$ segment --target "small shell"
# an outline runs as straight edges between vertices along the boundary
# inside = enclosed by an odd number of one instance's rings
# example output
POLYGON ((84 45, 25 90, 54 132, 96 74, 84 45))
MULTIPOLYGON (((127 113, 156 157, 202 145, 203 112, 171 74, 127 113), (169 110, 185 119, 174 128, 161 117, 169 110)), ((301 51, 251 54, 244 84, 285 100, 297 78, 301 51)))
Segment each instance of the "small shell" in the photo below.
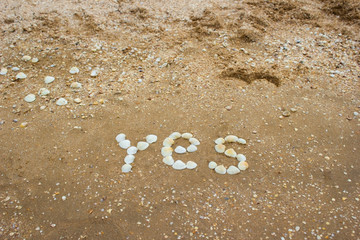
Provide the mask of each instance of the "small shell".
POLYGON ((98 71, 96 70, 92 70, 90 76, 92 77, 96 77, 98 75, 98 71))
POLYGON ((127 151, 127 152, 129 155, 133 155, 137 153, 138 149, 137 147, 132 146, 128 148, 127 151))
POLYGON ((210 163, 209 161, 208 167, 211 169, 215 169, 217 167, 217 163, 213 161, 211 161, 210 163))
POLYGON ((229 135, 225 137, 225 141, 231 143, 237 142, 238 138, 238 137, 233 135, 229 135))
POLYGON ((174 158, 173 160, 172 156, 165 156, 167 157, 163 158, 163 162, 168 165, 171 166, 174 164, 174 158))
POLYGON ((171 156, 173 151, 174 150, 170 147, 163 147, 161 150, 161 152, 162 156, 166 157, 167 156, 171 156))
POLYGON ((120 142, 119 141, 119 146, 124 149, 128 149, 130 147, 131 143, 129 140, 124 140, 120 142))
POLYGON ((78 89, 82 88, 82 84, 78 82, 72 82, 70 86, 70 88, 74 89, 78 89))
POLYGON ((234 175, 239 173, 240 171, 237 167, 233 166, 231 166, 227 169, 227 173, 231 175, 234 175))
POLYGON ((56 101, 56 105, 60 106, 64 106, 65 105, 68 103, 66 99, 64 98, 60 98, 56 101))
POLYGON ((238 154, 236 157, 238 161, 243 162, 247 161, 246 160, 246 156, 242 154, 238 154))
POLYGON ((33 94, 29 94, 23 99, 27 102, 30 103, 35 101, 36 100, 36 96, 33 94))
POLYGON ((22 72, 21 72, 16 75, 16 79, 24 79, 28 76, 22 72))
POLYGON ((118 134, 116 137, 116 141, 120 143, 121 141, 125 140, 126 136, 125 134, 121 133, 122 134, 118 134))
POLYGON ((47 84, 48 84, 54 81, 55 79, 55 77, 51 76, 47 76, 44 78, 44 82, 47 84))
POLYGON ((221 144, 219 144, 215 146, 215 148, 216 152, 220 153, 224 153, 226 148, 225 145, 221 144))
POLYGON ((169 138, 166 138, 163 142, 163 146, 166 147, 170 147, 174 144, 174 140, 173 139, 168 137, 169 138))
POLYGON ((149 147, 149 143, 141 141, 137 143, 137 149, 141 151, 142 151, 148 148, 149 147))
POLYGON ((190 138, 189 141, 191 144, 196 145, 194 146, 200 145, 200 141, 198 139, 194 138, 190 138))
POLYGON ((173 168, 177 170, 181 170, 186 169, 187 166, 186 165, 183 161, 179 160, 177 160, 172 166, 173 168))
POLYGON ((197 164, 196 163, 192 161, 188 161, 186 165, 187 169, 193 169, 197 167, 197 164))
POLYGON ((76 67, 72 67, 69 71, 70 74, 75 74, 79 73, 79 69, 76 67))
POLYGON ((124 158, 124 162, 128 164, 130 164, 134 162, 135 156, 133 155, 128 155, 124 158))
POLYGON ((223 165, 219 165, 221 166, 217 166, 215 169, 215 172, 219 174, 226 174, 226 169, 223 165))
POLYGON ((44 88, 40 88, 38 92, 38 95, 41 96, 45 96, 51 93, 50 92, 48 89, 44 88))
POLYGON ((238 164, 238 168, 241 170, 246 170, 249 166, 247 162, 241 162, 238 164))
POLYGON ((217 144, 224 144, 225 143, 225 139, 223 138, 217 138, 214 142, 217 144))
POLYGON ((124 164, 122 167, 122 172, 125 173, 131 172, 132 166, 128 164, 124 164))
POLYGON ((190 133, 183 133, 182 136, 182 138, 187 139, 189 139, 193 137, 194 136, 190 133))
POLYGON ((181 133, 177 132, 172 132, 174 133, 170 134, 169 138, 171 138, 175 140, 176 139, 180 138, 181 137, 181 133))
POLYGON ((179 154, 181 154, 186 153, 186 149, 185 148, 181 146, 177 146, 175 149, 175 152, 179 154))
POLYGON ((147 136, 146 137, 146 142, 150 143, 148 144, 155 143, 157 140, 157 136, 155 135, 149 135, 147 136))
POLYGON ((1 68, 0 73, 0 75, 6 75, 6 74, 8 70, 5 68, 1 68))
POLYGON ((187 150, 189 153, 197 151, 197 147, 196 146, 191 144, 191 145, 187 147, 187 150))
POLYGON ((231 149, 227 149, 225 152, 225 155, 231 157, 235 158, 237 155, 234 149, 230 148, 231 149))
POLYGON ((238 138, 237 142, 244 145, 247 144, 246 140, 242 138, 238 138))

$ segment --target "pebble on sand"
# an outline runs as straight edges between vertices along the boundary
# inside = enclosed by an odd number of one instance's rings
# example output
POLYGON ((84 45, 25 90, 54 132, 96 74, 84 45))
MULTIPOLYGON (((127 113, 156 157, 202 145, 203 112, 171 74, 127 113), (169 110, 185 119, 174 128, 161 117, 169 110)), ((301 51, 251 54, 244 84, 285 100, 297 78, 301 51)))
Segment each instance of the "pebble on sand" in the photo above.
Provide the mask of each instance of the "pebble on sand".
POLYGON ((186 153, 186 149, 185 148, 181 146, 177 146, 174 151, 179 154, 182 154, 186 153))
POLYGON ((186 169, 187 165, 182 161, 181 160, 177 160, 172 166, 175 170, 181 170, 186 169))
POLYGON ((48 89, 44 88, 40 88, 38 94, 40 96, 45 96, 51 93, 50 92, 48 89))
POLYGON ((76 67, 72 67, 69 71, 70 74, 75 74, 79 73, 79 69, 76 67))
POLYGON ((55 79, 55 77, 51 76, 47 76, 44 78, 44 82, 47 84, 48 84, 54 81, 55 79))
POLYGON ((219 174, 226 174, 226 170, 227 171, 225 167, 223 165, 219 165, 221 166, 217 166, 215 169, 215 172, 219 174))
POLYGON ((8 70, 5 68, 1 68, 0 73, 0 75, 6 75, 8 70))
POLYGON ((148 142, 150 144, 155 143, 157 140, 157 136, 155 135, 151 135, 153 134, 146 136, 146 142, 148 142))
POLYGON ((241 170, 246 170, 249 166, 247 162, 241 162, 238 164, 238 168, 241 170))
POLYGON ((217 167, 217 163, 213 161, 211 161, 210 163, 209 161, 208 167, 211 169, 215 169, 217 167))
POLYGON ((68 103, 66 99, 62 98, 59 98, 56 102, 57 105, 59 106, 63 106, 67 104, 68 103))
POLYGON ((78 89, 82 88, 82 84, 78 82, 75 82, 71 83, 70 87, 73 89, 78 89))
POLYGON ((30 103, 35 101, 36 100, 36 96, 33 94, 29 94, 23 99, 27 102, 30 103))
POLYGON ((124 149, 128 149, 130 147, 131 143, 129 140, 123 140, 119 142, 119 146, 124 149))
POLYGON ((130 164, 124 164, 122 167, 122 171, 123 173, 127 173, 131 171, 132 167, 130 164))
POLYGON ((27 76, 25 73, 21 72, 17 74, 16 77, 17 81, 19 79, 25 79, 27 76))
POLYGON ((173 160, 172 156, 165 156, 167 157, 163 158, 163 162, 168 165, 171 166, 174 164, 174 158, 173 160))
POLYGON ((142 151, 148 148, 149 147, 149 143, 141 141, 137 143, 137 149, 141 151, 142 151))
POLYGON ((227 173, 231 175, 234 175, 239 173, 240 171, 237 167, 233 166, 231 166, 227 169, 227 173))
POLYGON ((118 134, 116 137, 116 141, 120 143, 120 142, 125 140, 126 139, 126 135, 122 133, 118 134))

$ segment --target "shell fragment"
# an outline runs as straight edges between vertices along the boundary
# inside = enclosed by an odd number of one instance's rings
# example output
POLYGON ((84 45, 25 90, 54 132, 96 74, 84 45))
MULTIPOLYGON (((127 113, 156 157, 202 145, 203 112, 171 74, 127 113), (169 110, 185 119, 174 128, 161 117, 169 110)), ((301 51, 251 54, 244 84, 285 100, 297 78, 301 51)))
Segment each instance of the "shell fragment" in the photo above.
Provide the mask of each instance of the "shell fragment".
POLYGON ((170 134, 169 138, 171 138, 175 140, 176 139, 180 138, 182 135, 178 132, 172 132, 174 133, 170 134))
POLYGON ((163 142, 163 146, 166 147, 171 147, 174 143, 174 139, 167 137, 169 138, 166 138, 163 142))
POLYGON ((219 138, 215 140, 215 142, 218 146, 220 144, 224 144, 225 143, 225 139, 223 138, 219 138))
POLYGON ((190 133, 183 133, 182 136, 182 138, 187 139, 189 139, 193 137, 194 136, 190 133))
POLYGON ((238 154, 236 157, 239 162, 245 162, 246 160, 246 156, 242 154, 238 154))
POLYGON ((190 138, 189 141, 191 144, 196 145, 194 146, 200 145, 200 141, 198 139, 194 138, 190 138))
POLYGON ((225 137, 225 142, 227 142, 232 143, 237 142, 238 138, 238 137, 233 135, 229 135, 225 137))

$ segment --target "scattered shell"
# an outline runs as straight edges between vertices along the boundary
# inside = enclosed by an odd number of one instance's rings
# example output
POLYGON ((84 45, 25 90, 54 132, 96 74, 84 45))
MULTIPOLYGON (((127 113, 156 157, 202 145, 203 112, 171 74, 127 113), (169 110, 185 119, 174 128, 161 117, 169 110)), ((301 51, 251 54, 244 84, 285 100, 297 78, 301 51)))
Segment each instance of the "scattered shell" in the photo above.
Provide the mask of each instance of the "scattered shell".
POLYGON ((219 174, 226 174, 226 169, 223 165, 219 165, 221 166, 217 166, 215 169, 215 172, 219 174))
POLYGON ((172 166, 173 168, 177 170, 181 170, 186 169, 187 165, 182 161, 181 160, 177 160, 172 166))
POLYGON ((189 139, 193 137, 194 136, 190 133, 183 133, 182 136, 182 138, 187 139, 189 139))
POLYGON ((44 88, 40 88, 38 94, 40 96, 45 96, 49 94, 50 92, 48 89, 44 88))
POLYGON ((235 158, 237 155, 234 149, 230 148, 231 149, 227 149, 225 152, 225 155, 231 157, 235 158))
POLYGON ((74 102, 78 104, 82 102, 83 101, 79 98, 75 98, 74 101, 74 102))
POLYGON ((33 94, 29 94, 23 99, 27 102, 30 103, 35 101, 36 100, 36 96, 33 94))
POLYGON ((163 155, 164 157, 172 155, 173 149, 170 147, 163 147, 161 150, 162 157, 163 155))
POLYGON ((233 135, 229 135, 225 137, 225 141, 231 143, 237 142, 238 138, 238 137, 233 135))
POLYGON ((226 148, 225 145, 221 144, 217 144, 216 146, 215 144, 215 148, 216 152, 220 153, 224 153, 226 148))
POLYGON ((146 142, 150 143, 148 144, 155 143, 157 140, 157 136, 155 135, 149 135, 147 136, 146 137, 146 142))
POLYGON ((181 133, 177 132, 172 132, 174 133, 170 134, 169 138, 171 138, 175 140, 176 139, 180 138, 182 136, 181 133))
POLYGON ((227 173, 231 175, 238 174, 240 171, 237 167, 233 166, 231 166, 227 169, 227 173))
POLYGON ((197 151, 197 147, 196 146, 191 144, 192 145, 188 146, 186 150, 190 153, 190 152, 194 152, 197 151))
POLYGON ((71 83, 70 87, 73 89, 78 89, 82 88, 82 84, 78 82, 75 82, 71 83))
POLYGON ((119 142, 119 146, 124 149, 128 149, 130 147, 131 143, 129 140, 124 140, 119 142))
POLYGON ((149 147, 149 143, 141 141, 137 143, 137 149, 141 151, 142 151, 148 148, 149 147))
POLYGON ((34 63, 36 63, 40 60, 37 58, 32 58, 31 62, 34 63))
POLYGON ((137 153, 138 149, 137 147, 132 146, 128 148, 127 151, 127 152, 129 155, 133 155, 137 153))
POLYGON ((238 168, 241 170, 246 170, 249 166, 247 162, 241 162, 238 164, 238 168))
POLYGON ((122 133, 118 134, 116 137, 116 141, 120 143, 120 142, 125 140, 126 139, 126 135, 122 133))
POLYGON ((243 162, 247 161, 246 160, 246 156, 242 154, 238 154, 236 157, 238 161, 243 162))
POLYGON ((172 156, 165 156, 167 157, 163 158, 163 162, 168 165, 171 166, 174 164, 174 158, 173 160, 172 156))
POLYGON ((177 146, 174 151, 179 154, 181 154, 186 153, 186 149, 185 148, 181 146, 177 146))
POLYGON ((163 146, 166 147, 170 147, 174 144, 174 140, 173 139, 168 137, 169 138, 166 138, 163 142, 163 146))
POLYGON ((190 138, 189 141, 191 144, 196 145, 194 146, 200 145, 200 141, 198 139, 194 138, 190 138))
POLYGON ((62 106, 67 104, 68 103, 66 99, 62 98, 61 98, 57 100, 56 103, 58 106, 62 106))
POLYGON ((26 55, 22 57, 22 60, 27 61, 31 60, 31 57, 27 55, 26 55))
POLYGON ((47 76, 44 78, 44 82, 47 84, 48 84, 54 81, 55 79, 56 78, 51 76, 47 76))
POLYGON ((247 143, 245 139, 241 138, 238 138, 237 142, 244 145, 247 143))
POLYGON ((208 167, 211 169, 215 169, 217 167, 217 163, 213 161, 211 161, 210 163, 209 161, 208 167))
POLYGON ((26 122, 24 122, 20 124, 20 128, 26 128, 28 125, 28 123, 26 122))
POLYGON ((125 163, 130 164, 134 162, 135 156, 133 155, 127 155, 124 159, 125 163))
POLYGON ((12 71, 19 71, 21 69, 17 67, 12 67, 12 69, 11 67, 12 71))
POLYGON ((225 143, 225 139, 223 138, 219 138, 214 141, 214 142, 219 145, 220 144, 221 144, 225 143))
POLYGON ((97 70, 93 70, 90 75, 92 77, 96 77, 98 75, 98 71, 97 70))
POLYGON ((25 79, 27 76, 25 73, 21 72, 16 75, 16 79, 25 79))
POLYGON ((5 68, 1 68, 0 75, 6 75, 8 70, 5 68))
POLYGON ((132 166, 129 164, 124 164, 122 167, 122 172, 125 173, 131 172, 132 166))
POLYGON ((283 111, 282 114, 284 117, 289 117, 290 116, 290 112, 288 111, 283 111))
POLYGON ((76 67, 72 67, 69 71, 70 74, 75 74, 79 73, 79 69, 76 67))
POLYGON ((197 167, 197 164, 196 163, 192 161, 188 161, 186 165, 186 168, 189 169, 193 169, 197 167))

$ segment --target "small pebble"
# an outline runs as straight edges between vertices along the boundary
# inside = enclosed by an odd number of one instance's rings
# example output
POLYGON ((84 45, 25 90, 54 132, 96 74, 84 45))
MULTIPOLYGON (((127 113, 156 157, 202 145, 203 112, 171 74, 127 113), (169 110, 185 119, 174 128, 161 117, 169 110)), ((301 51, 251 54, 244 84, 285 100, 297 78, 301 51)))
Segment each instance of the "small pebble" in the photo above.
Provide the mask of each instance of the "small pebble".
POLYGON ((40 60, 37 58, 32 58, 31 62, 34 63, 36 63, 40 60))
POLYGON ((186 149, 185 148, 181 146, 177 146, 174 151, 179 154, 182 154, 186 153, 186 149))
POLYGON ((130 164, 134 162, 135 156, 133 155, 128 155, 124 158, 124 162, 127 164, 130 164))
POLYGON ((191 144, 191 145, 186 148, 188 149, 186 149, 189 153, 197 151, 197 147, 196 146, 191 144))
POLYGON ((155 135, 149 135, 147 136, 146 137, 146 142, 148 142, 150 144, 155 143, 157 140, 157 136, 155 135))
POLYGON ((38 93, 39 96, 45 96, 51 93, 50 92, 48 89, 44 88, 40 88, 39 92, 38 93))
POLYGON ((18 67, 12 67, 12 71, 19 71, 21 69, 18 67))
POLYGON ((119 146, 123 149, 128 149, 130 147, 131 143, 129 140, 123 140, 119 142, 119 146))
POLYGON ((18 79, 22 80, 20 79, 24 79, 28 76, 22 72, 21 72, 17 74, 16 77, 17 81, 18 79))
POLYGON ((208 167, 211 169, 215 169, 217 167, 217 163, 213 161, 211 161, 210 163, 209 161, 208 167))
POLYGON ((183 161, 179 160, 178 160, 171 166, 176 170, 182 170, 187 168, 187 166, 183 161))
POLYGON ((196 163, 192 161, 188 161, 186 165, 186 168, 189 169, 194 169, 198 166, 197 165, 196 163))
POLYGON ((82 88, 82 84, 78 82, 75 82, 71 83, 70 87, 73 89, 78 89, 82 88))
POLYGON ((57 105, 59 106, 63 106, 67 104, 68 103, 66 99, 62 98, 59 98, 56 102, 57 105))
POLYGON ((149 143, 141 141, 137 143, 137 149, 141 151, 142 151, 148 148, 149 147, 149 143))
POLYGON ((290 111, 294 113, 295 112, 298 110, 295 108, 290 108, 290 111))
POLYGON ((48 84, 54 81, 55 79, 56 78, 51 76, 47 76, 44 78, 44 82, 47 84, 48 84))
POLYGON ((31 60, 31 57, 27 55, 26 55, 22 57, 22 60, 27 61, 31 60))
POLYGON ((126 139, 126 135, 122 133, 118 134, 116 137, 116 141, 120 143, 120 142, 125 140, 126 139))
POLYGON ((168 165, 171 166, 174 164, 174 158, 173 160, 172 156, 165 156, 167 157, 163 158, 163 162, 168 165))
POLYGON ((174 133, 170 134, 169 138, 171 138, 175 140, 176 139, 180 138, 182 136, 181 133, 177 132, 172 132, 174 133))
POLYGON ((75 74, 79 73, 79 69, 76 67, 72 67, 69 71, 70 74, 75 74))
POLYGON ((26 122, 24 122, 20 124, 20 128, 24 128, 28 126, 28 123, 26 122))
POLYGON ((125 173, 131 172, 132 166, 129 164, 124 164, 122 167, 122 172, 125 173))
POLYGON ((64 201, 68 198, 66 196, 62 196, 62 200, 64 201))
POLYGON ((98 75, 98 71, 96 70, 92 70, 90 76, 92 77, 96 77, 98 75))
POLYGON ((36 100, 36 96, 33 94, 29 94, 23 99, 27 102, 30 103, 35 101, 36 100))
POLYGON ((0 73, 0 75, 6 75, 8 70, 5 68, 1 68, 0 73))
POLYGON ((79 104, 83 101, 79 98, 75 98, 74 101, 75 103, 79 104))
POLYGON ((282 114, 282 116, 287 117, 289 117, 290 116, 290 112, 288 111, 283 111, 282 114))
POLYGON ((189 139, 193 137, 194 136, 190 133, 184 133, 183 135, 182 133, 182 138, 187 139, 189 139))
POLYGON ((219 165, 221 166, 217 166, 215 169, 215 172, 219 174, 226 174, 226 170, 227 171, 225 167, 223 165, 219 165))

